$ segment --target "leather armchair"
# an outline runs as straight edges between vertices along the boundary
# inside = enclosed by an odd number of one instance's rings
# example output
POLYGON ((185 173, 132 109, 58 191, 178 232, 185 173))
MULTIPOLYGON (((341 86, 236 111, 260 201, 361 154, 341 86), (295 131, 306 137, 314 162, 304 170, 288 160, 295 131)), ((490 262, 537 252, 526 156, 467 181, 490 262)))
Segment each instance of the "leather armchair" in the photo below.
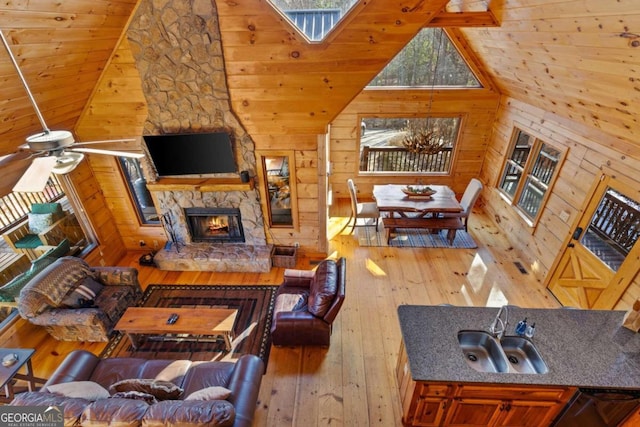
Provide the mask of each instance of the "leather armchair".
POLYGON ((284 279, 277 292, 271 331, 272 343, 277 346, 315 345, 320 346, 329 346, 332 326, 345 299, 346 273, 346 258, 341 258, 336 261, 332 260, 323 260, 314 271, 289 269, 285 270, 284 279))

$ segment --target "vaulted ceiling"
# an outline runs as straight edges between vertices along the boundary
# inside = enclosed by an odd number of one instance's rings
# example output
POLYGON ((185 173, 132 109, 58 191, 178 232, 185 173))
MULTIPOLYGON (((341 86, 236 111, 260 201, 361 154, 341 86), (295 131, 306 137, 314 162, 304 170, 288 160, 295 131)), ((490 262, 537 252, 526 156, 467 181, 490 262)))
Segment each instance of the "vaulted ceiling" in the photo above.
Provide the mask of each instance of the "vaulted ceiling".
MULTIPOLYGON (((568 120, 578 121, 610 134, 637 149, 640 85, 640 6, 634 1, 603 2, 599 0, 451 0, 442 14, 442 6, 447 1, 405 0, 393 5, 411 18, 406 22, 397 20, 395 26, 385 26, 383 12, 390 0, 372 0, 359 4, 342 29, 344 38, 353 37, 355 45, 361 46, 362 39, 372 40, 370 50, 375 50, 375 39, 384 40, 384 56, 390 59, 417 28, 410 26, 421 20, 427 25, 464 26, 454 32, 462 43, 475 52, 482 67, 493 79, 502 94, 522 100, 568 120), (491 14, 471 16, 454 12, 486 10, 488 2, 491 14), (500 26, 489 25, 496 18, 500 26), (422 15, 417 21, 416 9, 422 15)), ((50 128, 74 129, 136 6, 136 0, 79 0, 67 1, 42 0, 7 2, 0 5, 0 26, 7 38, 50 128)), ((0 155, 14 152, 27 136, 41 130, 40 124, 4 50, 0 54, 0 155)), ((261 3, 255 0, 246 0, 233 7, 228 3, 220 3, 222 40, 231 40, 247 29, 224 25, 225 16, 246 16, 247 25, 260 20, 253 7, 261 3)), ((361 86, 369 77, 345 66, 341 58, 327 57, 337 67, 333 78, 356 79, 361 86)), ((369 66, 383 68, 385 61, 374 55, 375 61, 365 57, 360 59, 369 66)), ((240 89, 244 81, 240 78, 229 80, 230 90, 240 89)), ((253 68, 261 67, 257 56, 253 68)), ((231 71, 241 75, 243 70, 236 68, 231 71)), ((333 115, 327 114, 322 120, 330 120, 333 115)), ((279 40, 285 51, 287 42, 279 40)))

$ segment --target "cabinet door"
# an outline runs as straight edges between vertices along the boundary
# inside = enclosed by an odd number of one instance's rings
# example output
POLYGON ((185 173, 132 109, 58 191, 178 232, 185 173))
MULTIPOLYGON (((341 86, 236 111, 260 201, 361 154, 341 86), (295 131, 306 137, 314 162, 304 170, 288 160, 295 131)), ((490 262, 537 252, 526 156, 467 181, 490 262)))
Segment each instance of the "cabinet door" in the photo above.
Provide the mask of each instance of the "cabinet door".
POLYGON ((504 409, 500 411, 498 419, 497 418, 495 426, 516 427, 537 427, 549 425, 550 422, 563 406, 554 401, 512 401, 504 403, 504 409))
POLYGON ((474 426, 479 427, 485 427, 493 425, 495 421, 500 415, 501 411, 505 411, 505 404, 503 401, 494 399, 475 399, 455 398, 452 402, 447 414, 446 420, 444 425, 452 427, 461 426, 470 427, 474 426))
POLYGON ((434 397, 423 397, 418 400, 418 404, 412 420, 410 420, 410 424, 414 426, 440 426, 442 422, 446 409, 448 405, 449 399, 438 398, 434 397))

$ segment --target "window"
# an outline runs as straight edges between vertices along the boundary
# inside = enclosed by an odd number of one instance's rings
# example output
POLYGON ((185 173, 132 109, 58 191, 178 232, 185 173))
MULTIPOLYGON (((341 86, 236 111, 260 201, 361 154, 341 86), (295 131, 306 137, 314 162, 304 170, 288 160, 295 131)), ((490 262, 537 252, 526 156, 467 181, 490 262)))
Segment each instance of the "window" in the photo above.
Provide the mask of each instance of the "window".
POLYGON ((279 11, 311 42, 318 42, 323 40, 326 36, 343 18, 357 2, 357 0, 269 0, 270 4, 279 11))
POLYGON ((293 152, 273 152, 265 153, 258 153, 262 166, 262 171, 266 187, 265 192, 269 202, 267 203, 269 224, 272 227, 281 227, 285 228, 294 227, 296 222, 296 213, 297 209, 296 202, 297 200, 295 184, 295 168, 292 167, 294 160, 293 152))
POLYGON ((132 200, 139 218, 142 224, 159 224, 160 222, 157 211, 150 193, 146 186, 146 180, 143 175, 139 160, 135 158, 123 157, 118 157, 119 162, 127 183, 132 200))
POLYGON ((425 28, 418 33, 370 83, 368 87, 429 87, 433 86, 444 87, 469 87, 480 88, 481 84, 472 72, 467 64, 443 30, 438 28, 425 28))
POLYGON ((397 117, 375 118, 366 117, 361 119, 360 128, 360 155, 359 172, 375 173, 440 174, 446 174, 450 171, 455 147, 458 137, 461 117, 440 117, 418 118, 397 117), (406 146, 407 140, 428 130, 433 130, 437 132, 437 137, 433 139, 433 143, 438 145, 438 151, 433 153, 418 153, 410 151, 406 146))
POLYGON ((531 224, 536 223, 539 218, 542 208, 548 196, 548 191, 555 179, 564 154, 546 143, 516 128, 510 153, 503 171, 499 187, 506 198, 511 201, 531 224))

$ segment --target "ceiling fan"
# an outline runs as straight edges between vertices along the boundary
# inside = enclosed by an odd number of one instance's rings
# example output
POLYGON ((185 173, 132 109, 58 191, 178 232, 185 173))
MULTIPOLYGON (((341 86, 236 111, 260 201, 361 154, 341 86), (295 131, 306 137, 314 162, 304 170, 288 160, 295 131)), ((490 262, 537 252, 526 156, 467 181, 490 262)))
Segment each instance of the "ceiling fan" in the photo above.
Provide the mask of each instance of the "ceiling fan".
POLYGON ((107 150, 82 147, 86 145, 119 142, 132 142, 136 139, 119 139, 102 141, 82 142, 76 142, 71 132, 67 130, 49 130, 35 100, 4 35, 0 29, 0 37, 7 52, 34 109, 43 129, 42 132, 26 137, 26 144, 21 147, 35 152, 35 158, 20 179, 13 188, 13 192, 41 192, 45 187, 51 173, 62 175, 71 172, 84 158, 84 153, 91 153, 134 158, 142 158, 145 154, 122 151, 107 150))

